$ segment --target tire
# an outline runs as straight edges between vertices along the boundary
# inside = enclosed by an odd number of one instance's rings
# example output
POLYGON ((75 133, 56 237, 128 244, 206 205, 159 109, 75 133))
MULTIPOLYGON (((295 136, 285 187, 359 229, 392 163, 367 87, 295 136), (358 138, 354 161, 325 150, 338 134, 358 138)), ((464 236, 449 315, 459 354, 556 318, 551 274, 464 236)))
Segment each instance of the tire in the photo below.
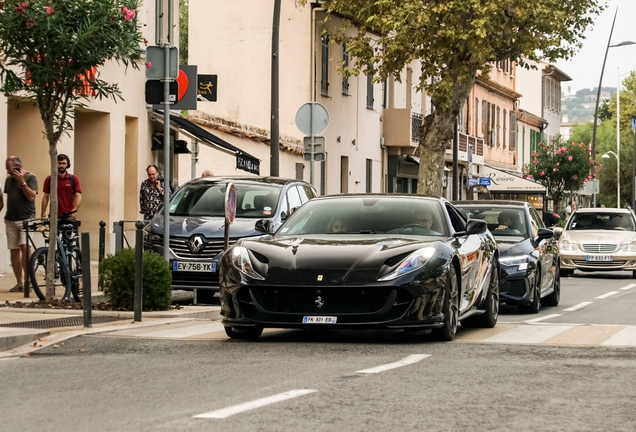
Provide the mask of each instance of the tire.
POLYGON ((573 272, 572 270, 564 269, 559 269, 559 276, 562 277, 566 277, 570 276, 573 272))
POLYGON ((82 298, 83 294, 82 264, 82 258, 80 249, 76 246, 72 246, 69 250, 69 261, 70 267, 69 269, 71 277, 71 293, 75 301, 80 302, 82 298))
POLYGON ((488 292, 484 303, 485 309, 485 313, 465 319, 461 323, 463 327, 472 328, 476 327, 483 328, 494 328, 497 322, 499 313, 499 270, 496 264, 494 264, 488 289, 488 292))
POLYGON ((451 263, 446 280, 446 286, 444 292, 444 299, 443 301, 442 312, 444 316, 443 321, 444 327, 433 329, 431 333, 431 339, 438 341, 452 341, 456 334, 458 324, 459 308, 459 293, 455 266, 451 263))
POLYGON ((533 299, 530 304, 526 305, 519 305, 518 308, 519 312, 525 314, 536 314, 539 312, 541 303, 540 288, 541 282, 540 269, 536 269, 538 274, 536 277, 533 296, 533 299))
POLYGON ((227 336, 233 339, 248 339, 252 340, 257 339, 262 335, 263 329, 262 327, 254 326, 256 327, 238 328, 228 327, 224 327, 227 336))
POLYGON ((561 272, 559 264, 557 262, 557 267, 555 273, 555 277, 553 283, 553 287, 554 291, 550 294, 542 299, 541 300, 541 306, 547 306, 551 307, 558 306, 560 299, 560 274, 561 272))
POLYGON ((636 279, 636 270, 634 270, 632 276, 633 279, 636 279))
MULTIPOLYGON (((34 291, 40 300, 46 300, 46 272, 48 253, 48 247, 40 247, 32 255, 29 262, 30 281, 34 291)), ((56 254, 54 277, 54 298, 59 298, 65 300, 70 300, 70 279, 68 269, 66 264, 59 253, 56 254)))

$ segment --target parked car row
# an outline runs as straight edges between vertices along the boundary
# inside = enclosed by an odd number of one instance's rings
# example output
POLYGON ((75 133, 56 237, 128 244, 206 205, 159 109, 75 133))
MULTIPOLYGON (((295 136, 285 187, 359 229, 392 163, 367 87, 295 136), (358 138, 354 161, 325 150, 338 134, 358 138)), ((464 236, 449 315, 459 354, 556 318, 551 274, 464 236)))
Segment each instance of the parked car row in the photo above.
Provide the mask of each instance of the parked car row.
MULTIPOLYGON (((495 327, 501 303, 516 305, 521 313, 537 313, 541 306, 557 306, 560 298, 560 277, 573 270, 622 269, 636 269, 636 222, 630 210, 601 212, 576 210, 563 230, 546 228, 557 224, 560 216, 547 212, 544 221, 529 203, 510 201, 460 201, 452 204, 444 199, 411 195, 365 194, 318 197, 314 188, 306 182, 266 177, 194 179, 181 187, 170 202, 170 261, 173 271, 173 288, 220 294, 222 321, 231 338, 258 338, 265 328, 384 328, 429 333, 435 340, 453 340, 459 323, 465 327, 495 327), (224 196, 229 181, 236 186, 236 217, 230 228, 230 248, 224 252, 224 196), (587 236, 597 236, 599 240, 586 242, 587 236), (601 242, 602 234, 614 237, 601 242)), ((145 247, 163 253, 163 211, 146 228, 145 247)))

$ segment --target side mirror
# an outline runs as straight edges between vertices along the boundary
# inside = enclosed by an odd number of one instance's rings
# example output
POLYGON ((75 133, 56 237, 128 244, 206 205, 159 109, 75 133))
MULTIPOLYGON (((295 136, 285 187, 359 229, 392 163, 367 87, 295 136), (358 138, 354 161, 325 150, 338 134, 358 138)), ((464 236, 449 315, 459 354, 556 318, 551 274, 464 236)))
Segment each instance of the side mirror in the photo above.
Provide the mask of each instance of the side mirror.
POLYGON ((554 231, 554 237, 557 241, 559 239, 562 234, 563 230, 563 228, 559 227, 555 228, 554 227, 553 233, 554 231))
POLYGON ((263 219, 256 221, 255 226, 255 230, 267 234, 272 232, 273 231, 274 223, 273 219, 263 219))
POLYGON ((554 236, 554 231, 553 231, 549 229, 542 228, 538 230, 538 238, 539 240, 543 239, 547 239, 555 237, 554 236))
POLYGON ((544 222, 546 226, 554 226, 558 224, 561 218, 558 213, 552 212, 546 212, 544 215, 544 222))
POLYGON ((474 235, 481 234, 487 231, 487 223, 482 220, 473 219, 469 219, 466 226, 466 231, 456 232, 453 237, 460 237, 468 235, 474 235))

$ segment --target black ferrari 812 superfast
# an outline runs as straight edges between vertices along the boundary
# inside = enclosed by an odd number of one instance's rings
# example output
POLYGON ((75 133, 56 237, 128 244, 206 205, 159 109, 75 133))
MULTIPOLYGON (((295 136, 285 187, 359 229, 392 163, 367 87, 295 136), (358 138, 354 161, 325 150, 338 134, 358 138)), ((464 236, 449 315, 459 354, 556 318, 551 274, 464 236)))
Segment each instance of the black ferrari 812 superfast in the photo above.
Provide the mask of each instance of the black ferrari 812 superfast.
MULTIPOLYGON (((264 328, 375 328, 419 331, 436 340, 452 341, 459 325, 471 327, 495 327, 499 310, 497 244, 483 221, 467 220, 447 200, 413 195, 361 194, 330 196, 313 199, 293 213, 275 234, 240 240, 225 252, 222 258, 220 288, 222 322, 228 336, 239 339, 259 338, 264 328)), ((255 224, 262 229, 268 221, 259 221, 255 224)))

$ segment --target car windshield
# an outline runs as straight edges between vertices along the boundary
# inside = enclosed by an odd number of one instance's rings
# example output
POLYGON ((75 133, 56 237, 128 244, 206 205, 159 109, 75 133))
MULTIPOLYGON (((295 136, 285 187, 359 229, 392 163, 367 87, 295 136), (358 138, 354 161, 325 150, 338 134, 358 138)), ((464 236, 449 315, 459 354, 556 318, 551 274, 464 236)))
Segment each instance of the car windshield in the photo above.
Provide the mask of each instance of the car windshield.
MULTIPOLYGON (((226 187, 226 183, 195 183, 184 185, 170 201, 170 216, 197 216, 224 217, 224 203, 226 187)), ((236 218, 251 218, 258 219, 275 215, 281 188, 276 186, 262 184, 245 184, 237 183, 236 188, 236 218)))
POLYGON ((467 219, 476 219, 485 221, 489 229, 494 236, 528 238, 528 233, 523 210, 500 207, 486 206, 480 207, 470 206, 454 205, 467 219))
POLYGON ((316 200, 310 201, 291 215, 276 235, 285 236, 316 234, 389 234, 447 236, 448 231, 439 202, 431 199, 391 197, 370 197, 352 197, 316 200))
POLYGON ((608 230, 631 231, 635 231, 635 227, 633 217, 628 213, 611 213, 607 212, 599 213, 585 213, 575 213, 571 218, 568 224, 567 230, 608 230))

